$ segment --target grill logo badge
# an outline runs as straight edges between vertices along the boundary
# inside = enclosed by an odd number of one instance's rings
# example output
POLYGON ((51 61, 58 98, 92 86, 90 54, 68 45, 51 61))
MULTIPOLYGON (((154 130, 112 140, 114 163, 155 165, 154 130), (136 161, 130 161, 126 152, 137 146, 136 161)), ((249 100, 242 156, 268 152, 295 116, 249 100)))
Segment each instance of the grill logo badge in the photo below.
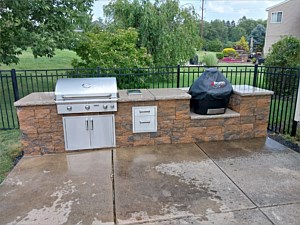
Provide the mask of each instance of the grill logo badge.
POLYGON ((219 81, 221 82, 212 81, 214 82, 210 82, 210 85, 214 88, 223 88, 225 85, 225 81, 219 81))
POLYGON ((92 85, 88 83, 85 83, 81 85, 83 86, 81 87, 86 88, 90 88, 92 85))

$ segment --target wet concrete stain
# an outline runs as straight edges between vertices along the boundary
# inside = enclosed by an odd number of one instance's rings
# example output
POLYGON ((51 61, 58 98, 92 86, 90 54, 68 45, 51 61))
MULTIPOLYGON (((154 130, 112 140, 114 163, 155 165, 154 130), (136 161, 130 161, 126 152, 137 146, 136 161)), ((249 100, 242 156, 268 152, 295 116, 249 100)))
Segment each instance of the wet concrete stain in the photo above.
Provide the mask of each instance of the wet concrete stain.
POLYGON ((63 224, 67 225, 82 224, 113 224, 112 201, 112 185, 110 176, 112 171, 111 162, 111 151, 100 151, 96 152, 73 154, 64 154, 24 158, 17 166, 0 187, 0 224, 19 225, 27 224, 30 225, 40 224, 44 225, 63 224))
POLYGON ((120 224, 129 224, 171 220, 175 218, 189 218, 190 221, 204 221, 208 220, 208 215, 218 213, 255 207, 249 200, 218 168, 195 144, 186 145, 180 144, 178 145, 169 145, 133 148, 127 148, 120 151, 116 150, 114 156, 116 216, 120 224))
POLYGON ((190 207, 191 212, 197 214, 200 208, 204 206, 203 210, 206 210, 206 214, 211 213, 221 212, 222 204, 221 205, 222 198, 217 195, 217 191, 213 189, 211 177, 207 177, 201 172, 210 165, 210 161, 194 162, 188 162, 184 161, 179 163, 161 164, 155 167, 155 170, 163 174, 170 176, 174 176, 178 178, 179 183, 183 183, 187 184, 189 189, 193 190, 197 189, 195 198, 196 196, 210 201, 203 205, 202 201, 199 205, 194 202, 196 210, 193 210, 193 207, 190 207))
POLYGON ((57 187, 55 192, 50 195, 51 198, 55 198, 51 206, 44 206, 39 209, 32 209, 24 218, 20 217, 13 221, 7 224, 8 225, 26 224, 30 225, 51 224, 63 224, 67 222, 70 214, 72 210, 72 205, 75 203, 79 204, 79 198, 75 199, 69 196, 78 190, 76 188, 73 184, 71 180, 70 180, 66 182, 65 181, 63 186, 57 187), (64 199, 67 195, 71 200, 66 201, 64 199))

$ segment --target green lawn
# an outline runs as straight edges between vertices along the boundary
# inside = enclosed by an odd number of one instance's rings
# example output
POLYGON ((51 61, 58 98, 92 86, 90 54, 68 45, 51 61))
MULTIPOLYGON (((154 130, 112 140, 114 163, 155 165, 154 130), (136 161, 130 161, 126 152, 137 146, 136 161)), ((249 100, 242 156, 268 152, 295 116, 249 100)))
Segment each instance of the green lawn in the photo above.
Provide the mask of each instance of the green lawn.
POLYGON ((8 130, 4 131, 0 131, 0 185, 2 182, 13 167, 13 163, 15 158, 20 154, 21 150, 19 139, 20 135, 19 130, 8 130))
POLYGON ((34 57, 31 50, 30 49, 28 50, 23 52, 20 56, 20 60, 18 64, 12 64, 8 66, 4 65, 0 65, 0 70, 9 70, 13 69, 20 70, 28 70, 49 69, 68 69, 72 68, 71 63, 74 58, 79 58, 74 51, 66 50, 56 50, 55 52, 55 56, 51 58, 46 57, 42 57, 34 58, 34 57))

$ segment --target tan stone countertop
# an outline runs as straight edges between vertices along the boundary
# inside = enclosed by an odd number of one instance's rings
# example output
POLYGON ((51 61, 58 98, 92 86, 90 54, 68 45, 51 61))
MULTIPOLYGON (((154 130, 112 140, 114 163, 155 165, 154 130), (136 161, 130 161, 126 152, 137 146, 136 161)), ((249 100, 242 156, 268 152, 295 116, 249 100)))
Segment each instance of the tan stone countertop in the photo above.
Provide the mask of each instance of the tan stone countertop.
POLYGON ((152 94, 155 98, 155 100, 164 100, 181 99, 189 99, 192 97, 184 91, 178 88, 161 88, 159 89, 148 89, 152 94))
POLYGON ((192 97, 184 91, 180 89, 176 88, 161 88, 159 89, 137 89, 141 91, 141 94, 128 94, 127 91, 129 90, 119 90, 119 95, 118 102, 125 102, 146 101, 163 100, 184 99, 189 99, 192 97))
POLYGON ((14 103, 14 106, 18 107, 21 106, 26 106, 43 105, 54 105, 55 103, 55 96, 54 92, 34 92, 22 98, 14 103))
MULTIPOLYGON (((148 101, 162 100, 183 99, 190 99, 191 97, 187 92, 189 88, 161 88, 159 89, 137 89, 141 91, 141 94, 132 94, 128 95, 127 90, 118 90, 118 102, 125 102, 148 101)), ((14 105, 17 107, 21 106, 44 105, 51 105, 55 104, 55 97, 54 92, 36 92, 30 94, 15 102, 14 105)), ((247 85, 233 85, 233 93, 243 96, 251 96, 258 95, 256 96, 267 95, 273 95, 273 91, 271 91, 247 85)))
POLYGON ((272 95, 275 93, 272 91, 255 87, 248 85, 233 85, 233 93, 237 94, 241 96, 249 96, 260 95, 258 96, 267 95, 272 95))
POLYGON ((141 92, 141 94, 128 94, 128 90, 119 90, 118 93, 118 102, 127 102, 144 101, 154 101, 155 99, 153 95, 151 94, 149 90, 145 89, 134 89, 136 90, 140 90, 141 92))
MULTIPOLYGON (((255 87, 248 85, 232 85, 233 89, 233 93, 237 94, 241 96, 250 96, 259 95, 257 96, 266 95, 272 95, 275 93, 272 91, 255 87)), ((183 87, 185 88, 181 88, 181 90, 188 92, 189 88, 190 87, 183 87)))
MULTIPOLYGON (((141 94, 132 94, 128 95, 127 90, 118 90, 118 102, 127 102, 150 101, 161 100, 184 99, 190 99, 191 96, 184 91, 180 89, 174 88, 166 88, 162 89, 137 89, 141 91, 141 94)), ((54 92, 34 92, 22 98, 14 103, 15 107, 23 106, 46 105, 51 105, 55 104, 55 96, 54 92)))

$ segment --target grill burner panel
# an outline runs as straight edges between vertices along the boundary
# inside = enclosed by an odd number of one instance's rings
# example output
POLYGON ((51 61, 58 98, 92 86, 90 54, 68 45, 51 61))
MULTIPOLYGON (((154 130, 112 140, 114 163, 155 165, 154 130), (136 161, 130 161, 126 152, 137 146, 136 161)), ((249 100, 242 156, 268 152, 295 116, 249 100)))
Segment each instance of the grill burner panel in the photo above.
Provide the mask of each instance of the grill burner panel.
POLYGON ((89 103, 89 102, 81 104, 82 103, 77 103, 61 104, 57 104, 57 109, 59 114, 79 113, 98 112, 106 112, 117 111, 117 104, 118 103, 109 101, 110 102, 99 102, 89 103))
POLYGON ((65 79, 59 79, 56 84, 55 94, 58 114, 80 113, 97 112, 108 112, 117 111, 117 87, 115 78, 67 78, 65 79))

